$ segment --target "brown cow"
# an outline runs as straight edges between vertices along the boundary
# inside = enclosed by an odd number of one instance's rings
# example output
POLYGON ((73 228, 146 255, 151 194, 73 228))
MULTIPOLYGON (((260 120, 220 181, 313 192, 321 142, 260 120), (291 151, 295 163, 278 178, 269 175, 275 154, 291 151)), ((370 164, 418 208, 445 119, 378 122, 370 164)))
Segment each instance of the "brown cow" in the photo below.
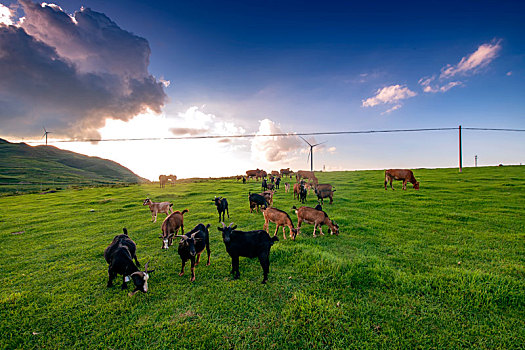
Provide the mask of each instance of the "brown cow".
POLYGON ((309 171, 299 170, 296 174, 296 180, 298 181, 304 178, 310 180, 314 182, 314 184, 318 184, 318 180, 313 171, 309 171))
POLYGON ((291 168, 287 168, 285 169, 280 169, 280 173, 283 178, 286 176, 289 176, 291 180, 293 172, 293 171, 289 169, 291 168))
POLYGON ((392 184, 392 180, 403 180, 402 190, 406 190, 406 186, 407 182, 411 182, 413 184, 413 188, 417 190, 419 189, 419 182, 415 178, 412 171, 407 169, 389 169, 385 171, 385 179, 384 186, 386 191, 387 187, 387 182, 390 182, 390 186, 394 191, 392 184))

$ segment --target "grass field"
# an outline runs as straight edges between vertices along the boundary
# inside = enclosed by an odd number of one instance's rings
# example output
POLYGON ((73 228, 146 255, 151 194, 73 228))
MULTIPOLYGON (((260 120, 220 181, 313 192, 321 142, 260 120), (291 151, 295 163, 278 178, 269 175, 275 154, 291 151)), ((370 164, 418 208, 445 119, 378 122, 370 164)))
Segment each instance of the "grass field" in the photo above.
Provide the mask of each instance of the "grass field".
MULTIPOLYGON (((400 182, 393 184, 397 191, 383 190, 383 171, 318 173, 320 182, 335 184, 334 205, 325 205, 325 210, 340 226, 341 235, 312 238, 313 225, 305 225, 295 242, 281 239, 272 247, 269 282, 262 286, 262 271, 258 261, 240 258, 241 280, 231 280, 230 261, 218 230, 218 216, 212 201, 215 195, 227 196, 230 204, 230 219, 242 229, 263 229, 263 214, 249 214, 247 192, 260 190, 259 183, 251 182, 245 185, 234 180, 204 180, 160 189, 155 185, 61 191, 44 195, 32 194, 0 198, 0 258, 2 269, 0 288, 0 348, 11 349, 51 348, 136 349, 207 348, 266 349, 301 348, 324 349, 405 348, 440 349, 517 349, 525 346, 525 167, 511 167, 467 168, 459 175, 456 169, 414 170, 422 189, 402 191, 400 182), (190 283, 189 268, 183 277, 178 276, 181 263, 175 247, 163 252, 158 236, 164 215, 160 213, 158 223, 152 223, 148 208, 141 205, 147 195, 156 201, 171 200, 176 210, 189 209, 184 225, 188 230, 200 222, 211 224, 211 266, 196 266, 196 282, 190 283), (104 248, 126 227, 137 244, 137 254, 142 265, 149 260, 157 270, 150 275, 150 292, 130 297, 118 287, 106 288, 107 265, 103 257, 104 248)), ((297 218, 290 208, 297 202, 283 189, 276 194, 274 205, 289 212, 295 223, 297 218)), ((316 202, 310 193, 307 205, 314 206, 316 202)))

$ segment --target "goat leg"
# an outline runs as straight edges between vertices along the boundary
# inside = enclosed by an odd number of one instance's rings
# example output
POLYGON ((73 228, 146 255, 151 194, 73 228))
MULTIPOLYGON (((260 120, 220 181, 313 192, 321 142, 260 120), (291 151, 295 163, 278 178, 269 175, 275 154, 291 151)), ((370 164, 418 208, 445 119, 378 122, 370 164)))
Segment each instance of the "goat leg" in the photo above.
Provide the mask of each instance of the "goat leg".
POLYGON ((202 252, 200 253, 198 253, 197 256, 195 264, 195 266, 199 264, 200 258, 200 256, 202 252))
POLYGON ((179 276, 183 276, 184 272, 184 271, 186 260, 182 260, 182 264, 181 271, 179 274, 179 276))
POLYGON ((190 282, 194 282, 195 280, 195 258, 192 257, 191 260, 191 275, 190 282))

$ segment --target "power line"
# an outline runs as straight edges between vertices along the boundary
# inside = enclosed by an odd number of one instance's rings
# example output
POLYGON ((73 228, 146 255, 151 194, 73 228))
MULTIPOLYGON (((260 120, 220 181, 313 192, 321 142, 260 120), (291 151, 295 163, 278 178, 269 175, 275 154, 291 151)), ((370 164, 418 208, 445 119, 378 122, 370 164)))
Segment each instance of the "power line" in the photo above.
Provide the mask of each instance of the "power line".
MULTIPOLYGON (((151 141, 174 140, 212 139, 237 138, 273 137, 309 136, 334 135, 364 134, 387 133, 414 132, 445 131, 458 130, 458 127, 445 127, 441 128, 429 128, 407 129, 368 130, 348 131, 338 131, 290 133, 260 134, 223 135, 205 135, 169 137, 137 138, 121 138, 99 139, 77 139, 57 140, 51 141, 55 143, 94 142, 109 142, 132 141, 151 141)), ((487 128, 463 127, 462 130, 487 131, 522 132, 525 132, 525 129, 499 128, 487 128)), ((39 143, 39 141, 29 141, 25 143, 39 143)))

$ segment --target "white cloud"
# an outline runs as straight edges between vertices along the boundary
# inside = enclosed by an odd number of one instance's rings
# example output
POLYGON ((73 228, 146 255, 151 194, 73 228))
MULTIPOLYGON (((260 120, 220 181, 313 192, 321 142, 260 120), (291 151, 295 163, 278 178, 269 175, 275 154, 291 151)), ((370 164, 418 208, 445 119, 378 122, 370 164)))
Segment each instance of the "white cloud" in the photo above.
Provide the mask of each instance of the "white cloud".
POLYGON ((381 115, 388 114, 402 107, 402 105, 400 104, 396 104, 398 105, 395 105, 389 109, 384 112, 381 113, 381 115))
POLYGON ((500 40, 493 40, 492 43, 487 43, 480 45, 476 51, 467 57, 468 56, 463 57, 457 65, 448 65, 442 68, 440 78, 445 79, 451 78, 457 75, 465 75, 475 73, 481 68, 485 67, 495 59, 501 48, 500 40))
POLYGON ((334 154, 336 150, 336 147, 330 147, 326 150, 331 154, 334 154))
POLYGON ((423 87, 423 91, 427 93, 430 93, 445 92, 456 86, 459 86, 464 84, 460 81, 452 81, 440 86, 439 84, 435 84, 431 85, 431 83, 434 79, 434 77, 430 78, 424 78, 420 79, 419 84, 423 87))
MULTIPOLYGON (((255 160, 259 160, 271 162, 275 162, 283 160, 290 160, 286 158, 291 157, 292 152, 296 151, 302 147, 301 140, 296 136, 259 136, 253 138, 251 146, 252 156, 255 160)), ((260 120, 259 129, 255 135, 281 134, 283 132, 279 126, 269 119, 260 120)))
POLYGON ((0 4, 0 26, 3 25, 13 25, 12 19, 12 13, 10 9, 2 4, 0 4))
POLYGON ((405 86, 397 85, 391 85, 377 90, 375 96, 362 101, 362 107, 372 107, 381 104, 393 103, 398 101, 412 97, 417 95, 417 93, 412 91, 405 86))
POLYGON ((232 122, 223 121, 218 119, 214 114, 205 113, 196 106, 192 106, 184 112, 179 112, 178 116, 175 120, 174 126, 169 129, 170 132, 177 136, 182 135, 190 136, 195 135, 239 135, 245 133, 245 129, 236 125, 232 122))
POLYGON ((513 73, 514 72, 510 71, 506 73, 507 76, 511 76, 513 73))
POLYGON ((149 111, 160 113, 167 99, 163 84, 148 72, 150 49, 147 40, 122 29, 104 14, 84 8, 72 15, 65 13, 59 6, 44 4, 40 5, 28 0, 18 0, 26 16, 14 26, 0 26, 0 68, 0 97, 0 132, 22 136, 39 135, 43 124, 56 135, 77 138, 100 138, 98 130, 104 126, 108 118, 127 121, 139 114, 149 111))

